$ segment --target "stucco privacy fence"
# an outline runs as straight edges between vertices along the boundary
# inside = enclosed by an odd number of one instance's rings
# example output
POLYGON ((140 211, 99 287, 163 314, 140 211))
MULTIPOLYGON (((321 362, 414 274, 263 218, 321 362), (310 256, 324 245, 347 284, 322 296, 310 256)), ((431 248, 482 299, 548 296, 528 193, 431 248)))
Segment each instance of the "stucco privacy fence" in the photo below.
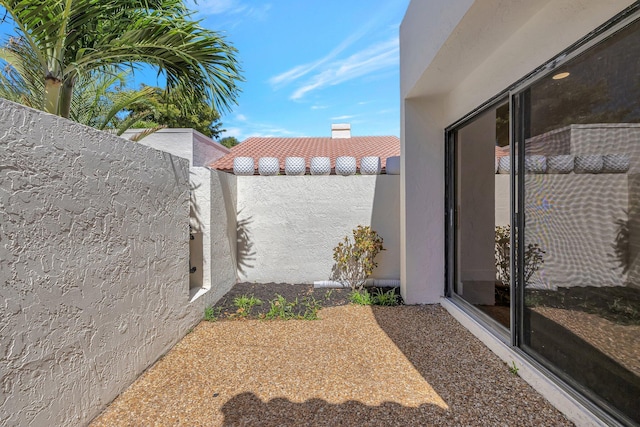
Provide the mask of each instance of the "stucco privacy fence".
POLYGON ((237 184, 238 262, 238 280, 265 283, 274 282, 303 283, 326 282, 330 280, 334 263, 332 256, 333 248, 358 225, 369 225, 383 237, 386 250, 377 255, 378 266, 372 277, 381 284, 398 286, 400 275, 400 193, 399 158, 387 158, 387 174, 381 174, 381 158, 373 156, 359 158, 359 167, 356 157, 337 157, 333 175, 330 157, 313 157, 309 159, 308 175, 304 175, 305 159, 290 157, 282 159, 268 158, 273 166, 266 174, 259 167, 256 175, 255 166, 265 158, 254 159, 250 157, 236 158, 234 170, 237 184), (273 172, 277 159, 285 173, 277 175, 273 172), (292 162, 296 162, 296 169, 292 174, 287 171, 292 162))
MULTIPOLYGON (((0 312, 0 346, 3 356, 0 372, 3 386, 0 392, 0 424, 28 426, 85 425, 202 318, 203 309, 212 297, 204 296, 190 303, 189 267, 190 170, 188 160, 0 99, 0 299, 6 305, 0 312)), ((208 170, 210 187, 217 183, 208 170)))

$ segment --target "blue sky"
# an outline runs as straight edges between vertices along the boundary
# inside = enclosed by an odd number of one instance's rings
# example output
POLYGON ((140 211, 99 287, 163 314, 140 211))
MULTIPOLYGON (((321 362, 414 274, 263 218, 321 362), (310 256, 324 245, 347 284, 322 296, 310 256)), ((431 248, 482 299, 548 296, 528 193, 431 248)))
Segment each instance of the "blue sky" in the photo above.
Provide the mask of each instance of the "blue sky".
POLYGON ((276 0, 266 2, 235 0, 198 0, 197 5, 191 4, 205 27, 219 31, 238 49, 245 79, 237 107, 222 116, 223 127, 228 130, 224 136, 235 136, 241 141, 251 136, 329 136, 331 123, 351 123, 353 135, 399 135, 399 59, 398 30, 409 0, 326 0, 322 1, 276 0))
MULTIPOLYGON (((236 47, 246 81, 240 84, 242 91, 233 110, 222 115, 223 127, 228 131, 222 136, 234 136, 241 141, 251 136, 330 136, 331 123, 351 123, 352 135, 399 135, 399 51, 398 38, 399 26, 410 0, 267 0, 186 0, 204 27, 221 32, 236 47)), ((141 83, 163 87, 164 82, 156 77, 156 73, 147 68, 137 72, 130 85, 137 87, 141 83)), ((12 27, 4 23, 0 29, 3 40, 12 27)))

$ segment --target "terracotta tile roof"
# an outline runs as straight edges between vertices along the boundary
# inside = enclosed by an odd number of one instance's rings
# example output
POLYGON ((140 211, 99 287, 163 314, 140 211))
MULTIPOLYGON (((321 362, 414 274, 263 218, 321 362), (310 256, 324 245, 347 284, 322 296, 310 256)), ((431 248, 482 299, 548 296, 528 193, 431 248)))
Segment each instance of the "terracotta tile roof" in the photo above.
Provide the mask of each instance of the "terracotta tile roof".
POLYGON ((291 138, 269 137, 251 137, 232 148, 230 153, 219 159, 210 165, 211 168, 229 172, 233 171, 233 158, 238 157, 254 157, 256 171, 259 157, 279 157, 281 171, 284 171, 285 157, 305 157, 307 169, 308 170, 311 157, 323 156, 331 158, 332 169, 335 167, 335 159, 340 156, 356 156, 358 168, 361 156, 379 156, 381 159, 383 171, 386 165, 386 157, 400 156, 400 141, 398 137, 392 136, 356 136, 351 138, 335 139, 328 137, 297 137, 291 138))

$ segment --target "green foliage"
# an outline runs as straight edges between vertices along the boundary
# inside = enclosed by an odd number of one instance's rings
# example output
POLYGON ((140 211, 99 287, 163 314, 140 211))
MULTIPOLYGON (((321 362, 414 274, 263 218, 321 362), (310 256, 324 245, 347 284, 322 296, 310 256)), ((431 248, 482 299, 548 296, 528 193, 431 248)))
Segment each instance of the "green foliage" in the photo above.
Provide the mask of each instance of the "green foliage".
POLYGON ((149 91, 149 95, 127 106, 126 110, 132 117, 140 117, 144 119, 133 124, 132 128, 153 128, 159 126, 171 128, 192 128, 214 139, 218 139, 222 132, 219 113, 208 104, 205 98, 195 100, 191 98, 181 90, 168 91, 161 88, 142 85, 142 90, 149 91))
POLYGON ((358 305, 373 305, 373 298, 371 294, 365 289, 358 290, 354 290, 350 293, 349 298, 352 303, 358 305))
POLYGON ((318 320, 318 313, 321 308, 321 303, 312 297, 305 297, 302 302, 302 304, 304 307, 304 311, 301 316, 304 320, 318 320))
POLYGON ((373 296, 373 304, 383 306, 394 306, 398 305, 398 296, 395 291, 395 289, 391 289, 385 292, 380 289, 377 289, 373 296))
POLYGON ((242 295, 243 296, 237 297, 233 300, 233 305, 237 308, 236 313, 241 317, 245 317, 249 316, 253 307, 257 305, 261 305, 262 301, 254 296, 250 296, 242 295))
POLYGON ((333 258, 336 263, 333 272, 333 279, 345 284, 353 290, 360 290, 377 265, 375 258, 380 251, 385 250, 383 247, 383 240, 371 227, 359 225, 352 231, 353 237, 345 236, 343 240, 333 249, 333 258))
POLYGON ((609 310, 615 315, 621 315, 627 318, 632 322, 637 322, 640 318, 640 312, 637 306, 632 302, 627 301, 620 298, 615 298, 612 303, 608 303, 609 310))
POLYGON ((364 288, 359 290, 353 290, 349 295, 350 302, 357 305, 367 305, 390 306, 394 306, 399 305, 398 296, 393 288, 385 292, 380 289, 376 289, 373 294, 364 288))
POLYGON ((519 369, 516 365, 514 360, 512 363, 509 367, 509 371, 514 375, 518 375, 519 369))
POLYGON ((291 319, 295 317, 293 309, 297 304, 297 299, 292 302, 288 302, 284 296, 277 295, 275 299, 270 302, 270 308, 269 312, 264 316, 268 319, 272 319, 279 318, 285 320, 291 319))
POLYGON ((219 140, 220 144, 228 148, 231 148, 239 144, 239 142, 236 138, 232 136, 228 136, 221 139, 219 140))
POLYGON ((205 309, 204 316, 204 320, 207 321, 216 321, 220 315, 222 308, 220 307, 206 307, 205 309))
MULTIPOLYGON (((506 285, 510 285, 510 238, 511 234, 510 225, 504 226, 495 226, 495 262, 497 278, 500 282, 506 285)), ((544 255, 546 252, 540 248, 539 244, 528 243, 524 255, 524 274, 525 286, 532 276, 540 267, 544 262, 544 255)))
POLYGON ((129 69, 137 69, 144 64, 150 65, 165 77, 170 91, 180 89, 190 100, 206 99, 212 108, 218 111, 228 110, 236 100, 239 90, 236 84, 242 80, 235 50, 219 33, 204 28, 194 19, 184 0, 0 0, 0 4, 4 9, 18 36, 19 46, 6 46, 0 49, 0 64, 5 76, 0 79, 0 84, 9 85, 15 96, 23 94, 39 98, 32 107, 70 118, 75 86, 80 79, 90 79, 94 73, 107 73, 114 69, 119 72, 129 69))

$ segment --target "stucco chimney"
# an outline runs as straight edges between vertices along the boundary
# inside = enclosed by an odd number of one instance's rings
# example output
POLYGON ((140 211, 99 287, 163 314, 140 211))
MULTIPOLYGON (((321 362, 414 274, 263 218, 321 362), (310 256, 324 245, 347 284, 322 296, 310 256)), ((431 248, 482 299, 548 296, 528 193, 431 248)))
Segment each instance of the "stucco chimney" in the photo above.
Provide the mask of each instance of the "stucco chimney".
POLYGON ((340 139, 351 138, 351 127, 349 123, 345 123, 343 124, 332 124, 331 129, 331 139, 340 139))

